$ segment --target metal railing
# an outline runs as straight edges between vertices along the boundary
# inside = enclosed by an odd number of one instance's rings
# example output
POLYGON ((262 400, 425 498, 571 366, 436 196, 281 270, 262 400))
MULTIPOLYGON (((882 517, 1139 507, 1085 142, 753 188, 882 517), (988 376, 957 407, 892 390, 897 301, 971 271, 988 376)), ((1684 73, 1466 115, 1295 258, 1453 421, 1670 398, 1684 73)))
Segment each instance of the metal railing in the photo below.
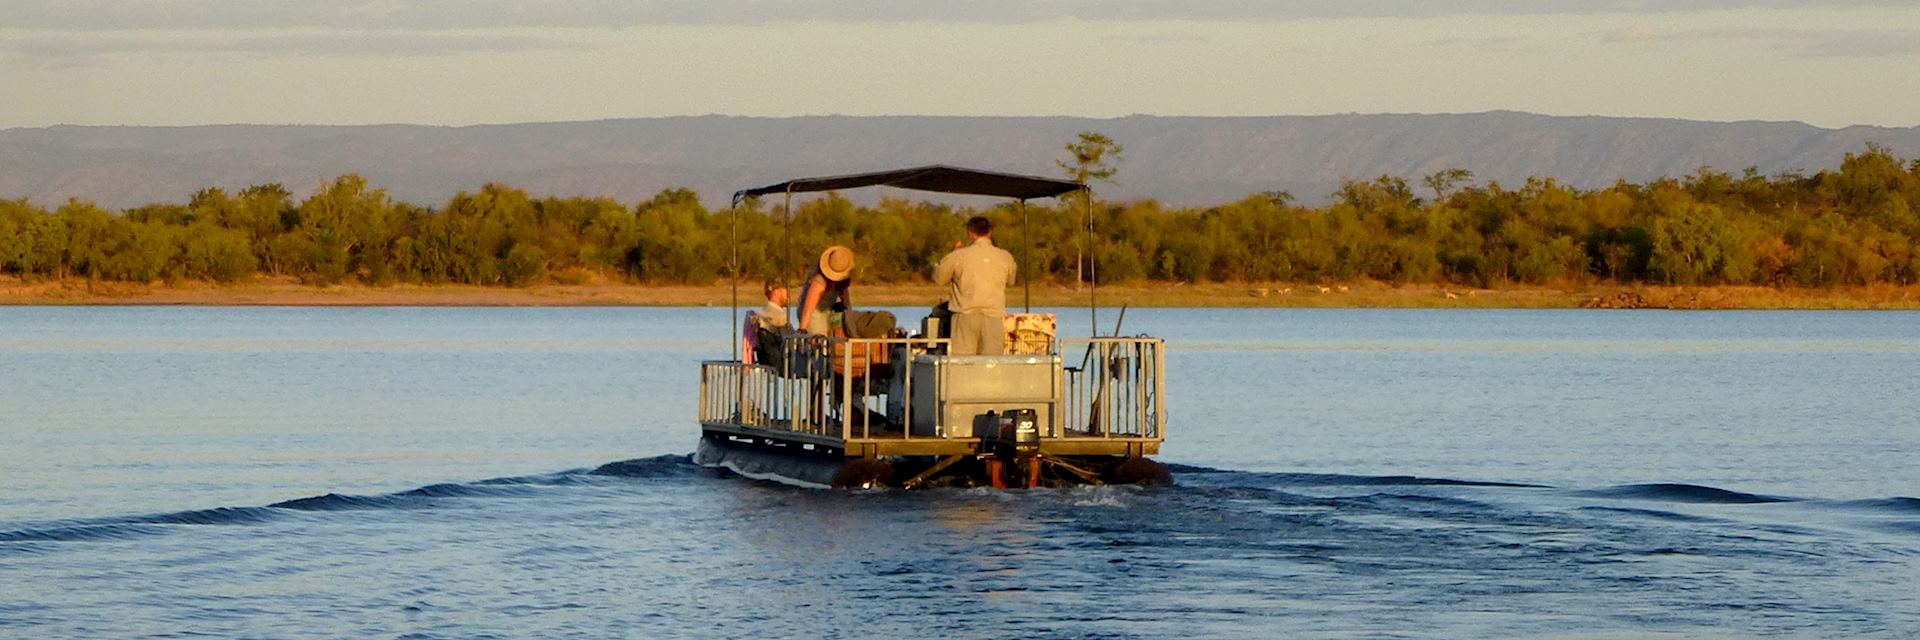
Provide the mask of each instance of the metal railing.
MULTIPOLYGON (((939 435, 913 435, 913 356, 947 345, 947 340, 918 338, 855 339, 797 336, 786 345, 780 362, 748 364, 728 361, 702 362, 700 421, 851 440, 883 438, 944 438, 939 435)), ((1060 339, 1060 351, 1070 364, 1064 368, 1065 390, 1057 409, 1064 432, 1053 435, 1068 438, 1163 439, 1166 420, 1164 377, 1164 341, 1156 337, 1060 339)))
POLYGON ((946 339, 914 338, 852 339, 795 335, 785 344, 778 362, 748 364, 730 361, 702 362, 700 420, 704 423, 720 423, 845 439, 871 438, 878 434, 910 439, 906 427, 911 421, 912 366, 904 366, 914 355, 948 344, 946 339))
POLYGON ((1078 367, 1066 366, 1066 388, 1064 414, 1065 438, 1136 438, 1163 439, 1166 419, 1164 380, 1164 340, 1139 336, 1135 338, 1090 338, 1061 340, 1062 351, 1070 360, 1076 352, 1083 354, 1078 367))
POLYGON ((700 418, 701 422, 721 422, 761 428, 803 431, 791 423, 790 401, 794 387, 780 378, 780 371, 769 366, 729 361, 707 361, 702 363, 700 418))
POLYGON ((877 435, 912 440, 913 357, 935 347, 944 347, 950 342, 945 339, 914 338, 848 339, 835 338, 821 349, 834 355, 828 372, 835 382, 827 386, 829 394, 841 417, 842 439, 872 439, 877 435), (877 401, 880 411, 872 409, 877 401))

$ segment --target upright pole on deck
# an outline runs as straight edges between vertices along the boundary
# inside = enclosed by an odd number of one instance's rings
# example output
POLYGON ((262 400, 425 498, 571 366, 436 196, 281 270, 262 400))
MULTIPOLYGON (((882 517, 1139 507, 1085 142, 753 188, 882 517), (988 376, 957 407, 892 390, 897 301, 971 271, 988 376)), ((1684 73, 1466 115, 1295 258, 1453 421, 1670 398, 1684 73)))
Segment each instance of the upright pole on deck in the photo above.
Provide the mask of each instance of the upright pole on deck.
POLYGON ((1022 263, 1019 276, 1023 282, 1024 290, 1024 312, 1031 313, 1031 280, 1033 276, 1031 260, 1033 246, 1035 241, 1030 226, 1028 225, 1025 204, 1025 198, 1018 200, 1018 214, 1023 237, 1024 237, 1022 263))
MULTIPOLYGON (((731 282, 731 322, 741 322, 739 294, 739 264, 738 249, 739 243, 738 230, 740 198, 736 195, 731 204, 731 218, 730 225, 731 247, 729 271, 731 282)), ((742 361, 740 350, 741 336, 732 334, 729 340, 734 362, 742 361)), ((737 329, 730 325, 728 333, 733 334, 737 329)))
MULTIPOLYGON (((783 251, 784 255, 781 278, 786 279, 795 266, 792 260, 791 228, 793 217, 792 205, 793 197, 793 186, 789 183, 786 190, 783 217, 783 251)), ((805 328, 805 322, 803 318, 798 326, 805 328)), ((803 289, 803 300, 806 294, 803 289)))
MULTIPOLYGON (((739 312, 739 293, 738 222, 740 198, 737 193, 730 205, 730 246, 729 269, 731 296, 730 318, 728 323, 731 360, 736 363, 744 363, 742 350, 744 321, 739 312)), ((748 419, 745 409, 746 379, 746 367, 741 367, 733 376, 733 388, 732 392, 734 419, 743 422, 748 419)), ((706 391, 706 380, 703 372, 702 393, 706 391)))
POLYGON ((1090 187, 1083 184, 1081 188, 1083 196, 1085 224, 1087 270, 1089 286, 1091 325, 1092 337, 1099 337, 1099 332, 1097 293, 1098 281, 1095 256, 1094 221, 1092 213, 1092 193, 1090 187))

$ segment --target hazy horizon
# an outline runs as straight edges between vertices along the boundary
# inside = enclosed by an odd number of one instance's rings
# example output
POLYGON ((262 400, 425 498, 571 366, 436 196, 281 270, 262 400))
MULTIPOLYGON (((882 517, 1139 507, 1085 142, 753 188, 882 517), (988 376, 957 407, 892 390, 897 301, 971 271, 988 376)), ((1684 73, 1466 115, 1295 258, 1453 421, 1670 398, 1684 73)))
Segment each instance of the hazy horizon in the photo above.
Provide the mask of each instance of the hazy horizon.
POLYGON ((1893 129, 1920 128, 1920 123, 1905 125, 1886 125, 1863 123, 1824 125, 1797 119, 1763 119, 1755 118, 1728 120, 1642 115, 1618 115, 1594 113, 1548 113, 1510 109, 1488 109, 1479 111, 1433 112, 1363 112, 1285 113, 1232 115, 1139 113, 1108 116, 1087 116, 1071 114, 1010 114, 906 113, 857 114, 845 113, 812 113, 781 115, 760 115, 729 113, 698 113, 645 116, 619 116, 579 119, 515 120, 451 123, 400 121, 342 122, 256 121, 201 122, 169 124, 116 123, 112 124, 60 123, 0 127, 0 131, 76 127, 180 128, 207 127, 378 127, 382 126, 456 128, 652 120, 713 118, 732 118, 774 120, 792 120, 816 118, 961 118, 984 119, 1046 119, 1119 120, 1141 118, 1242 119, 1395 116, 1470 116, 1507 113, 1558 118, 1590 118, 1622 120, 1674 121, 1725 124, 1801 124, 1821 129, 1836 130, 1858 127, 1893 129))
POLYGON ((1631 0, 1595 2, 1497 0, 1316 2, 1308 1, 994 0, 963 4, 861 0, 654 2, 358 1, 318 4, 273 0, 180 0, 162 5, 125 0, 22 1, 0 7, 0 81, 13 90, 0 109, 0 128, 88 125, 173 126, 228 123, 473 125, 729 114, 758 117, 911 115, 1116 117, 1131 114, 1222 116, 1526 112, 1546 115, 1808 123, 1820 127, 1920 125, 1920 83, 1911 82, 1920 43, 1920 6, 1888 0, 1631 0))

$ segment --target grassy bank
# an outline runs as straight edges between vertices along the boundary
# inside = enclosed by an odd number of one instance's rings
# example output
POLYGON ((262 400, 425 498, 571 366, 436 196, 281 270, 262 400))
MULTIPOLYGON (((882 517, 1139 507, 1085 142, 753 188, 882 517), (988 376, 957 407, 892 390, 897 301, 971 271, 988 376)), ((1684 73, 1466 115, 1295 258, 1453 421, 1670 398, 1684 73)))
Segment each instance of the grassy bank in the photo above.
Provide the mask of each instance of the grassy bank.
MULTIPOLYGON (((1395 286, 1373 282, 1323 286, 1294 283, 1189 285, 1157 283, 1104 286, 1098 291, 1102 306, 1205 307, 1488 308, 1579 308, 1601 300, 1655 308, 1708 309, 1920 309, 1920 286, 1883 285, 1820 289, 1752 287, 1682 287, 1595 285, 1477 289, 1423 285, 1395 286)), ((135 284, 74 279, 34 282, 0 277, 0 305, 302 305, 325 306, 725 306, 731 294, 726 284, 703 286, 649 286, 606 281, 511 288, 456 285, 364 285, 306 286, 292 279, 262 278, 226 285, 197 282, 135 284)), ((859 285, 854 300, 864 306, 920 306, 938 301, 943 291, 928 284, 859 285)), ((1069 286, 1047 285, 1032 289, 1033 305, 1068 306, 1086 304, 1087 292, 1069 286)), ((757 285, 742 283, 742 304, 759 303, 757 285)), ((1019 287, 1009 292, 1009 302, 1019 307, 1025 293, 1019 287)))

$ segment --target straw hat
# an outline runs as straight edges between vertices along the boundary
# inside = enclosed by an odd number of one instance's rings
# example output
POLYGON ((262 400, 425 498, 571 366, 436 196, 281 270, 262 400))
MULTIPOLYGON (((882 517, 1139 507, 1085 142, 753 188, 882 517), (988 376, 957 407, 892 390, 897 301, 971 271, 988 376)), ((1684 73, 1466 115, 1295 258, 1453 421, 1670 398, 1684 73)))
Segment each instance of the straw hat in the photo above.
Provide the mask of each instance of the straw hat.
POLYGON ((855 254, 851 248, 839 245, 833 245, 824 250, 820 259, 820 270, 823 276, 830 280, 838 281, 846 280, 855 266, 855 254))

